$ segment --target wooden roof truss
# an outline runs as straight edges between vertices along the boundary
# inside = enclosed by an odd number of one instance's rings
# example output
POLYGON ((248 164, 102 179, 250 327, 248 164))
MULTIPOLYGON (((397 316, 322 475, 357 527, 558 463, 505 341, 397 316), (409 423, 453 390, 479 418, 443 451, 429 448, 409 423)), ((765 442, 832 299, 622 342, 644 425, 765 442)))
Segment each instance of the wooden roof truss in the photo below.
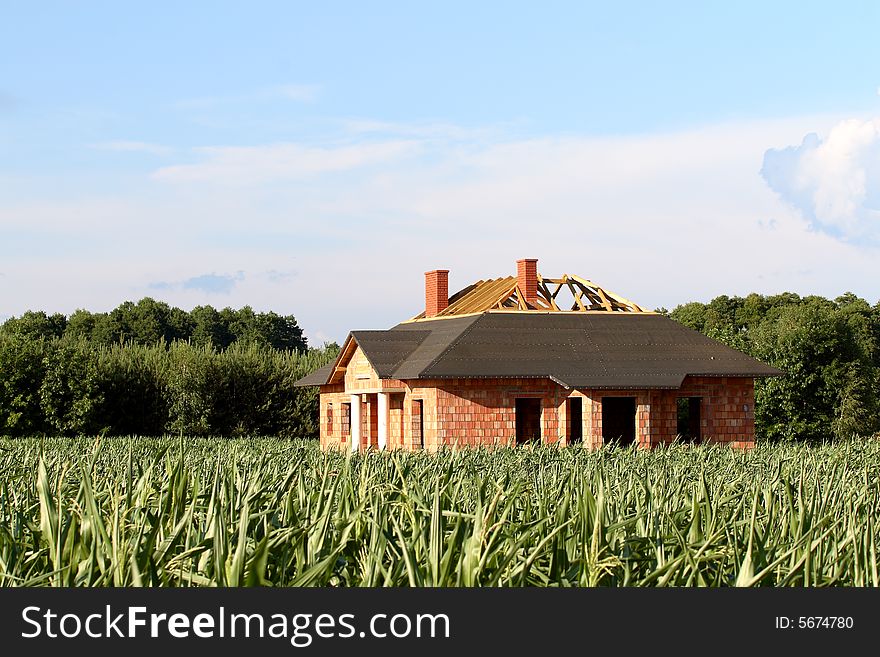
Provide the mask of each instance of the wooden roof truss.
MULTIPOLYGON (((534 305, 528 305, 515 277, 508 277, 478 281, 450 297, 448 307, 435 316, 446 317, 490 311, 590 312, 612 312, 641 313, 650 312, 635 303, 592 282, 578 276, 565 274, 558 278, 545 278, 538 274, 538 302, 534 305)), ((424 319, 423 313, 412 319, 424 319)))
POLYGON ((544 278, 538 275, 538 305, 547 305, 546 310, 629 312, 641 313, 647 311, 637 304, 588 280, 575 275, 564 274, 561 278, 544 278), (564 288, 571 294, 571 306, 566 308, 567 302, 557 301, 564 288))

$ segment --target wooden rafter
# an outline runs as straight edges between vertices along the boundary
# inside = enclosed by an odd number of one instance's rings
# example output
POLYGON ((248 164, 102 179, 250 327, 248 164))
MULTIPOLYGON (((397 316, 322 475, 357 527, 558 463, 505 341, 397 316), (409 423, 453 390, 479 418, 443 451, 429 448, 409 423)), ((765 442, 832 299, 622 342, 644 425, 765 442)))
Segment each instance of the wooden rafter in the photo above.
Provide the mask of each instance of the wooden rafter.
MULTIPOLYGON (((490 311, 585 312, 645 313, 649 311, 629 300, 587 279, 574 275, 565 274, 557 278, 544 278, 539 273, 537 290, 538 294, 535 305, 528 305, 515 277, 481 280, 449 297, 449 306, 435 316, 439 318, 450 317, 490 311), (563 289, 571 294, 571 303, 560 298, 563 289)), ((424 319, 424 312, 410 320, 415 321, 424 319)))
POLYGON ((570 277, 583 285, 597 290, 601 290, 603 294, 612 299, 622 308, 630 308, 632 312, 647 312, 643 308, 631 301, 606 289, 602 288, 588 280, 575 276, 570 277))
POLYGON ((343 381, 347 367, 342 363, 347 363, 354 353, 358 346, 355 340, 349 335, 335 361, 334 368, 328 383, 334 384, 343 381))
POLYGON ((555 296, 559 289, 558 285, 555 293, 551 293, 546 283, 543 279, 540 279, 538 284, 539 292, 543 295, 543 299, 539 297, 539 301, 543 301, 548 305, 551 310, 558 311, 560 310, 555 301, 555 296))

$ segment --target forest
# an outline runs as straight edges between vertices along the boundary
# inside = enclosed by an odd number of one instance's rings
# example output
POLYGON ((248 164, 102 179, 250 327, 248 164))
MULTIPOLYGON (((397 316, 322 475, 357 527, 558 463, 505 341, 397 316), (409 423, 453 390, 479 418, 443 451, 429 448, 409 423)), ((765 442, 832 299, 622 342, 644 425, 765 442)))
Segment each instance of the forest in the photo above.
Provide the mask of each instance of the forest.
MULTIPOLYGON (((188 312, 146 297, 137 303, 125 302, 107 314, 78 310, 69 316, 31 311, 0 324, 0 435, 15 437, 49 435, 144 435, 233 436, 256 435, 311 438, 317 437, 317 395, 314 389, 293 387, 295 380, 336 357, 338 344, 310 347, 293 315, 200 306, 188 312)), ((758 439, 815 441, 873 435, 880 429, 880 307, 849 293, 833 299, 786 293, 777 295, 720 296, 707 303, 694 302, 659 311, 685 325, 784 370, 787 376, 756 381, 756 425, 758 439)))
POLYGON ((817 296, 801 297, 791 292, 770 296, 751 294, 745 297, 720 296, 705 304, 696 302, 677 306, 669 315, 675 320, 784 371, 787 376, 756 380, 756 431, 758 440, 777 440, 786 438, 809 441, 872 435, 880 430, 879 404, 880 396, 880 303, 872 305, 849 292, 832 300, 817 296))
POLYGON ((338 345, 310 348, 294 317, 255 312, 250 308, 217 310, 209 306, 198 306, 189 313, 146 297, 137 303, 125 302, 109 313, 74 312, 71 316, 34 311, 7 320, 0 328, 0 435, 20 436, 105 434, 112 435, 269 435, 283 437, 317 437, 317 390, 293 387, 296 380, 335 357, 338 345))

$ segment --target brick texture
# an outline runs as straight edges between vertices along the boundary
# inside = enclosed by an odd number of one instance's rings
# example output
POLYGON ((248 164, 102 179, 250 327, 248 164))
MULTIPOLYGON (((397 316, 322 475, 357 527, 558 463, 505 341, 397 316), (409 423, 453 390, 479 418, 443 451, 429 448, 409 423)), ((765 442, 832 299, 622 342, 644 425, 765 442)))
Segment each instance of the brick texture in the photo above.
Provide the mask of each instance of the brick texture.
POLYGON ((423 443, 425 448, 513 445, 516 441, 516 397, 540 398, 541 441, 550 444, 566 444, 570 419, 566 417, 566 398, 576 396, 582 398, 582 434, 584 447, 597 448, 602 445, 602 398, 614 396, 634 397, 636 401, 635 438, 639 446, 646 448, 674 441, 677 430, 677 397, 701 397, 701 434, 704 441, 722 443, 738 448, 751 448, 755 442, 753 380, 748 378, 687 377, 679 390, 568 390, 546 379, 450 379, 399 381, 378 379, 367 363, 356 361, 364 357, 356 352, 349 363, 344 385, 322 386, 320 398, 322 448, 351 448, 347 405, 353 392, 360 396, 362 423, 361 449, 378 446, 377 392, 389 392, 388 448, 417 449, 423 443), (420 421, 414 410, 420 408, 422 413, 420 421), (422 427, 422 441, 418 435, 418 427, 422 427))
POLYGON ((518 286, 525 298, 526 303, 532 306, 537 306, 537 259, 522 259, 517 261, 517 280, 518 286))
POLYGON ((425 317, 431 317, 435 316, 440 312, 448 307, 448 270, 434 270, 425 273, 425 317))
POLYGON ((701 419, 701 434, 710 442, 731 443, 738 447, 753 447, 755 438, 754 409, 754 380, 747 378, 687 377, 681 388, 675 391, 652 391, 652 411, 651 444, 668 443, 675 439, 677 422, 676 401, 677 397, 698 397, 702 398, 701 419))

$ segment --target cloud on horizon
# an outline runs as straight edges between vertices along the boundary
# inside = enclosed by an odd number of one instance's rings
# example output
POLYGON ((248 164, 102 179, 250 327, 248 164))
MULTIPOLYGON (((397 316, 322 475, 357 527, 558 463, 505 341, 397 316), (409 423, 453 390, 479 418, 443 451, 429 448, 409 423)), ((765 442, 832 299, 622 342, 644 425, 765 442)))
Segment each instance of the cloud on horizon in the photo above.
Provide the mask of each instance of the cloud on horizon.
POLYGON ((245 276, 243 271, 239 271, 234 274, 219 274, 213 273, 200 275, 176 282, 155 282, 148 285, 152 289, 170 291, 177 289, 201 291, 210 294, 221 294, 228 295, 238 283, 244 280, 245 276))
POLYGON ((798 146, 766 150, 761 174, 769 186, 783 199, 799 210, 816 229, 847 241, 869 240, 875 243, 880 242, 880 119, 865 120, 849 119, 837 123, 824 138, 813 132, 806 135, 798 146))
POLYGON ((419 313, 423 300, 423 271, 438 267, 449 268, 451 291, 477 280, 511 274, 517 257, 537 257, 542 274, 580 273, 647 307, 665 306, 727 294, 793 292, 836 296, 848 289, 874 302, 880 294, 880 256, 876 247, 812 230, 801 212, 774 192, 758 172, 769 145, 799 142, 807 132, 828 133, 841 117, 808 117, 727 123, 668 133, 606 137, 568 136, 478 139, 439 130, 402 140, 392 134, 355 141, 347 131, 338 141, 214 147, 197 152, 200 162, 185 162, 190 155, 178 150, 176 161, 115 195, 0 205, 0 229, 31 232, 40 250, 26 253, 0 243, 5 272, 2 312, 16 314, 31 306, 70 312, 76 307, 102 309, 161 290, 165 301, 186 309, 223 294, 225 304, 294 314, 308 335, 342 340, 349 329, 386 327, 419 313))

